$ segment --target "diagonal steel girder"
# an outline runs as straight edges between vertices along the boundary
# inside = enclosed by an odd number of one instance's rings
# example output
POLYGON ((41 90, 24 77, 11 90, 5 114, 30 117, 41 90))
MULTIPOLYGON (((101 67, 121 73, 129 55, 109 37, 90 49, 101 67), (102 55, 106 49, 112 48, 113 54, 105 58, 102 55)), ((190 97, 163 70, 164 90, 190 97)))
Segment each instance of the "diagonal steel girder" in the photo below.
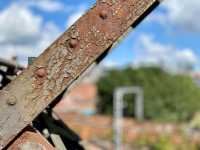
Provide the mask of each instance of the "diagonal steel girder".
POLYGON ((54 100, 60 94, 68 87, 98 58, 116 42, 131 26, 135 26, 159 4, 159 0, 99 0, 94 6, 73 25, 58 39, 37 58, 33 64, 28 67, 25 71, 0 92, 0 149, 3 149, 7 144, 13 140, 20 131, 33 121, 36 116, 54 100))

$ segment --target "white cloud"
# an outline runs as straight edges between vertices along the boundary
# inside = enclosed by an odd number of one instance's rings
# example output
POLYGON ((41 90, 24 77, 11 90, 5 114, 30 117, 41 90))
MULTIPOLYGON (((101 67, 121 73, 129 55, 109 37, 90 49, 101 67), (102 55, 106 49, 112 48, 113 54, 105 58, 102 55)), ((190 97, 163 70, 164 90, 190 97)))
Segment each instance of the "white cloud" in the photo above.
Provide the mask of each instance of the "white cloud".
POLYGON ((166 67, 168 69, 174 70, 178 70, 185 69, 186 65, 194 66, 197 62, 197 59, 195 53, 192 49, 186 48, 184 48, 180 49, 173 46, 172 45, 162 44, 156 41, 152 35, 144 34, 142 34, 139 38, 135 47, 134 46, 135 57, 133 63, 135 66, 147 64, 152 64, 157 65, 162 67, 166 67), (183 68, 180 68, 180 64, 181 66, 183 68))
POLYGON ((76 10, 78 11, 76 11, 70 15, 67 21, 66 26, 69 27, 77 21, 85 12, 86 11, 86 7, 85 6, 81 6, 76 10))
POLYGON ((51 43, 57 38, 60 33, 59 29, 54 23, 50 22, 44 22, 43 18, 32 13, 32 12, 27 6, 18 4, 19 3, 13 3, 8 7, 4 10, 0 12, 0 57, 9 58, 10 58, 14 55, 17 55, 20 59, 20 63, 26 64, 28 55, 29 56, 37 56, 51 43))
POLYGON ((35 7, 44 11, 50 12, 54 12, 64 10, 65 7, 64 4, 63 5, 60 1, 54 0, 32 0, 28 2, 28 5, 32 7, 35 7))
POLYGON ((185 31, 196 32, 196 31, 200 32, 200 25, 198 19, 195 19, 200 12, 200 1, 198 0, 165 0, 161 6, 165 11, 157 13, 151 16, 150 18, 155 21, 155 20, 167 26, 172 25, 177 29, 185 31))
POLYGON ((141 44, 142 42, 143 49, 145 49, 148 54, 156 54, 156 55, 165 53, 166 52, 171 50, 173 48, 170 46, 166 46, 159 43, 154 42, 154 37, 151 35, 146 34, 142 34, 139 39, 140 39, 141 44))
POLYGON ((175 58, 176 56, 177 60, 182 61, 186 61, 192 64, 193 64, 197 63, 197 59, 195 54, 194 53, 191 49, 185 49, 181 51, 177 51, 175 54, 175 58))
POLYGON ((34 42, 38 39, 36 38, 40 33, 40 27, 42 23, 42 19, 40 16, 36 16, 32 14, 29 10, 22 6, 18 5, 14 3, 9 7, 1 12, 0 13, 0 43, 13 43, 18 44, 22 42, 25 43, 34 42), (32 41, 27 41, 30 40, 32 41))
POLYGON ((104 60, 106 61, 102 61, 102 63, 100 65, 105 68, 115 68, 120 65, 118 64, 120 63, 115 62, 117 61, 111 60, 104 60))

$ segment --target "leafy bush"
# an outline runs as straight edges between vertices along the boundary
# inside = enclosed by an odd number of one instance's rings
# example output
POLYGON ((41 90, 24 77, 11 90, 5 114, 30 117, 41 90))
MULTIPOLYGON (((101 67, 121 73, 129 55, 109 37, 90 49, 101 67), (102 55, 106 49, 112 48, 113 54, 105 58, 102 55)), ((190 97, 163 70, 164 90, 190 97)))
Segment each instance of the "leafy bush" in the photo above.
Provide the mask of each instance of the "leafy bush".
MULTIPOLYGON (((200 96, 199 87, 195 84, 193 80, 189 75, 171 74, 164 71, 159 68, 153 67, 146 67, 136 69, 128 68, 120 70, 116 70, 114 69, 109 71, 99 80, 97 84, 99 92, 99 96, 98 107, 99 112, 105 114, 112 115, 113 99, 113 95, 114 89, 120 86, 139 86, 143 88, 144 92, 144 104, 145 110, 144 114, 146 119, 152 119, 168 121, 185 121, 191 118, 194 113, 200 109, 200 96)), ((124 110, 125 115, 130 116, 134 116, 133 111, 134 113, 133 100, 132 102, 133 96, 127 95, 124 99, 126 106, 124 110)))
POLYGON ((156 141, 152 141, 147 138, 144 138, 144 137, 140 139, 137 139, 137 141, 134 141, 132 144, 134 147, 136 144, 137 148, 141 149, 146 148, 150 150, 200 150, 199 147, 200 146, 196 143, 193 143, 186 138, 184 137, 180 138, 183 140, 179 143, 176 143, 172 142, 172 141, 171 137, 165 136, 163 136, 159 137, 156 141))

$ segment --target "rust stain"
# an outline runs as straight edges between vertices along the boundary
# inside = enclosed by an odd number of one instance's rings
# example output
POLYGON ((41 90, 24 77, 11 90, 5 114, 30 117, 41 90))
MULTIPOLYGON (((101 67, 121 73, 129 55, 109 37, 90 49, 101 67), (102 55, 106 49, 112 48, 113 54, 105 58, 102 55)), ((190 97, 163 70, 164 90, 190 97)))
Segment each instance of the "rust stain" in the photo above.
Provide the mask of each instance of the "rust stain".
POLYGON ((25 129, 17 138, 7 149, 8 150, 23 150, 27 149, 32 150, 30 149, 35 150, 55 150, 55 148, 50 144, 48 142, 43 136, 32 128, 30 127, 29 127, 25 129))

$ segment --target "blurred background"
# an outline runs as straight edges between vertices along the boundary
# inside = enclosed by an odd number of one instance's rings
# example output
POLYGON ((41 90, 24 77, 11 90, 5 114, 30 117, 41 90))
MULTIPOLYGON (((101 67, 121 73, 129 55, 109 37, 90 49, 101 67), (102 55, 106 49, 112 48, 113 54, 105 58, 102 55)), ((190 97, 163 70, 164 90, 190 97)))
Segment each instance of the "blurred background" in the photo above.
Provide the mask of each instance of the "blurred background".
MULTIPOLYGON (((109 54, 97 67, 88 71, 79 84, 66 93, 61 101, 54 109, 69 127, 79 134, 83 140, 86 147, 93 149, 110 149, 115 144, 116 136, 121 139, 122 147, 128 150, 200 150, 200 66, 199 59, 200 55, 199 44, 200 24, 196 16, 200 13, 200 1, 196 0, 166 0, 135 29, 126 36, 109 54), (121 117, 115 115, 116 111, 123 112, 123 118, 121 124, 117 127, 114 122, 121 117), (123 105, 116 106, 115 101, 123 101, 123 105), (116 135, 119 126, 123 131, 116 135), (121 97, 117 97, 117 93, 121 93, 121 97), (130 91, 127 89, 137 89, 130 91), (138 94, 140 95, 138 103, 138 94)), ((9 60, 21 67, 27 67, 28 63, 28 57, 37 57, 56 39, 85 12, 95 3, 95 0, 17 0, 4 0, 0 2, 0 59, 9 60)))

